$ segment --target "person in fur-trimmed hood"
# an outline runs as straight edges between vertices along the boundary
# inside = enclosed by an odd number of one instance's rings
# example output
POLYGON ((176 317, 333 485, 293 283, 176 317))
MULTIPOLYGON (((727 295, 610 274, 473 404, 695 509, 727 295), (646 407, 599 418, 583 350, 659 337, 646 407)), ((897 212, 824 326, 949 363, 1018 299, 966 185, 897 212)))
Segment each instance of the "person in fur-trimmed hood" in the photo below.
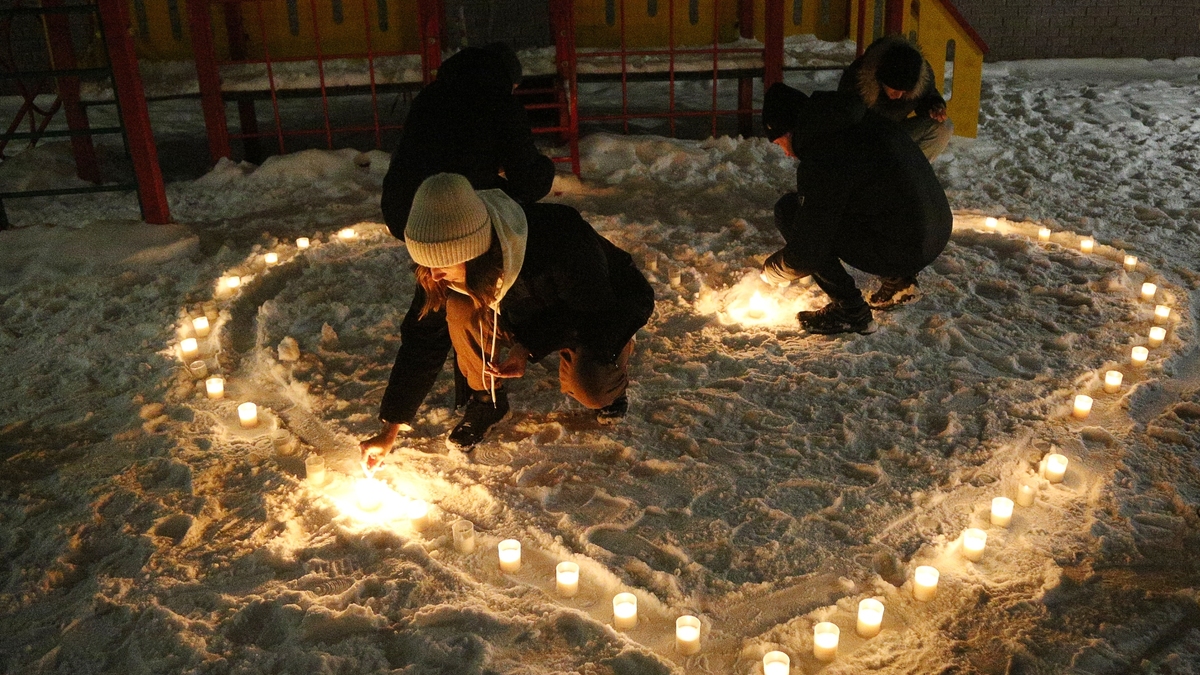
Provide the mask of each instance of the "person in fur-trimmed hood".
POLYGON ((954 125, 947 117, 946 102, 936 88, 933 70, 916 46, 901 36, 885 36, 872 43, 844 72, 839 82, 838 91, 855 94, 869 109, 900 124, 930 161, 947 148, 954 125))
MULTIPOLYGON (((462 419, 446 439, 451 447, 468 451, 510 410, 503 380, 522 377, 528 363, 558 351, 560 389, 597 413, 601 423, 619 420, 627 411, 628 366, 635 332, 648 322, 654 306, 654 292, 629 255, 599 234, 571 207, 554 204, 518 204, 499 189, 475 191, 463 175, 444 173, 427 178, 417 190, 406 226, 406 242, 425 300, 421 316, 445 316, 439 327, 423 321, 421 340, 438 344, 443 362, 452 345, 460 368, 472 392, 462 419)), ((442 362, 415 359, 400 351, 381 402, 382 433, 360 444, 368 470, 390 451, 402 423, 410 422, 433 384, 442 362)))

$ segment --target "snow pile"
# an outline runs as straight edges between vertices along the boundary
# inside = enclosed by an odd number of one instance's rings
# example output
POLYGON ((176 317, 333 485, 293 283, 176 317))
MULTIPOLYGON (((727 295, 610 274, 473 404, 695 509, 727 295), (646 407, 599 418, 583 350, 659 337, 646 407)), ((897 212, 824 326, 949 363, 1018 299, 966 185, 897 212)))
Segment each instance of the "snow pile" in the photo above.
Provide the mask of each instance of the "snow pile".
MULTIPOLYGON (((824 302, 811 286, 769 289, 756 277, 763 258, 781 246, 770 207, 794 180, 790 161, 764 139, 690 141, 597 135, 584 140, 584 180, 560 176, 555 193, 641 262, 658 294, 656 314, 637 340, 630 417, 608 429, 558 392, 554 356, 512 385, 513 414, 471 458, 446 450, 440 438, 455 424, 449 376, 441 378, 401 447, 377 477, 388 486, 380 507, 360 502, 357 440, 371 433, 413 284, 406 253, 379 223, 377 196, 387 156, 346 151, 296 153, 255 165, 222 163, 202 179, 169 185, 172 211, 185 226, 150 228, 133 224, 127 196, 12 204, 13 222, 49 223, 0 234, 0 448, 4 449, 0 533, 4 560, 0 649, 9 672, 294 672, 753 673, 773 648, 790 653, 794 672, 815 672, 812 625, 829 620, 841 626, 841 654, 826 672, 1198 672, 1197 572, 1188 553, 1200 542, 1195 440, 1200 432, 1200 359, 1194 345, 1200 200, 1189 172, 1197 146, 1195 83, 1129 67, 1106 81, 1022 63, 987 71, 981 139, 956 144, 936 165, 957 210, 954 236, 944 255, 921 275, 922 300, 879 315, 876 335, 806 336, 787 315, 824 302), (200 315, 212 318, 212 333, 197 337, 207 371, 225 376, 226 396, 213 400, 176 352, 200 315), (1142 368, 1129 365, 1130 347, 1146 344, 1154 305, 1138 297, 1146 279, 1173 310, 1165 342, 1142 368), (1038 486, 1038 497, 1005 528, 988 525, 992 497, 1014 495, 1022 482, 1038 486), (690 658, 675 652, 672 627, 684 612, 702 618, 703 650, 690 658), (869 640, 854 635, 855 609, 868 596, 885 602, 883 633, 869 640), (613 630, 611 597, 619 591, 638 596, 639 626, 613 630), (567 600, 555 592, 554 566, 565 559, 581 566, 581 593, 567 600), (917 565, 935 565, 942 575, 934 600, 914 600, 911 577, 917 565), (1066 481, 1052 485, 1037 474, 1043 456, 1056 450, 1071 459, 1066 481), (987 548, 978 563, 963 559, 960 536, 967 526, 988 531, 987 548), (507 537, 522 541, 522 569, 501 573, 495 545, 507 537), (456 551, 449 524, 462 517, 476 526, 476 552, 456 551), (243 400, 259 404, 261 426, 242 429, 235 408, 243 400), (427 527, 409 523, 405 506, 418 499, 433 505, 427 527), (328 465, 324 483, 306 481, 305 457, 316 455, 328 465), (1083 392, 1096 400, 1086 421, 1070 417, 1071 400, 1083 392), (1110 368, 1125 372, 1120 392, 1104 393, 1101 378, 1110 368), (747 315, 755 291, 782 315, 747 315), (1079 234, 1096 235, 1095 253, 1079 252, 1079 234), (1127 250, 1142 260, 1133 272, 1121 265, 1127 250), (244 283, 234 292, 217 282, 235 275, 244 283), (983 216, 1006 216, 993 230, 983 216)), ((30 153, 28 167, 62 150, 47 145, 30 153)), ((30 179, 6 163, 1 178, 30 179)))

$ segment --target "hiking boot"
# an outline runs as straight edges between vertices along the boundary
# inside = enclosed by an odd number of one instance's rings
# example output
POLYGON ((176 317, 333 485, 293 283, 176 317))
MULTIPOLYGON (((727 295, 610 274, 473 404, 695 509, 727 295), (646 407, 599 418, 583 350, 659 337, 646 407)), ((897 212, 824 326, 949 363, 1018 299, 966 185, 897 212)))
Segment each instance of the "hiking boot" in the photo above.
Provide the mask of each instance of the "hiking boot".
POLYGON ((457 426, 451 431, 447 439, 447 446, 468 453, 484 436, 489 429, 504 418, 509 411, 509 405, 506 391, 498 388, 494 401, 488 391, 472 391, 466 406, 464 416, 457 426))
POLYGON ((833 334, 854 332, 861 334, 870 334, 877 330, 870 307, 864 303, 854 308, 848 308, 844 303, 832 302, 819 310, 798 312, 797 317, 801 325, 807 332, 817 334, 833 334))
POLYGON ((869 303, 873 309, 882 310, 888 310, 900 305, 917 299, 920 294, 916 277, 912 276, 909 277, 882 277, 881 286, 870 296, 869 303))
POLYGON ((597 421, 601 424, 608 425, 615 424, 624 418, 628 412, 629 402, 627 394, 623 393, 610 404, 598 410, 597 415, 597 421))

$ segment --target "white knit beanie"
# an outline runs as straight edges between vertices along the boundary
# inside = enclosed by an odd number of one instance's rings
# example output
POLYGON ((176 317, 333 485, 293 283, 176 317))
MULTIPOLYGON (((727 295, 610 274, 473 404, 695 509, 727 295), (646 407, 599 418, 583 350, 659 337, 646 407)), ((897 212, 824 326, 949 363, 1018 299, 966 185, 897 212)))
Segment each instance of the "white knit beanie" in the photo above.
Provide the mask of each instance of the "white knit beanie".
POLYGON ((492 242, 492 228, 487 208, 465 177, 457 174, 441 173, 427 178, 417 189, 405 230, 406 247, 413 261, 422 266, 434 268, 450 267, 473 259, 487 252, 492 242))

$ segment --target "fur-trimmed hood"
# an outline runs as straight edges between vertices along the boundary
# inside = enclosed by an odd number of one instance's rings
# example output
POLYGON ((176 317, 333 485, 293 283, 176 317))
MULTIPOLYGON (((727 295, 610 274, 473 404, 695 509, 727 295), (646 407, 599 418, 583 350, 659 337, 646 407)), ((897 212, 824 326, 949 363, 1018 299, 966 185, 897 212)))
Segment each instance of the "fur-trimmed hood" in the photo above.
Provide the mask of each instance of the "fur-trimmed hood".
MULTIPOLYGON (((896 36, 889 36, 880 39, 871 44, 858 60, 859 66, 855 80, 857 91, 864 103, 870 108, 883 101, 889 101, 883 91, 883 86, 876 77, 881 64, 890 50, 898 46, 915 46, 903 38, 896 36)), ((900 100, 908 101, 914 103, 924 97, 934 85, 934 74, 927 60, 922 65, 920 76, 916 85, 913 89, 906 91, 900 100)))

